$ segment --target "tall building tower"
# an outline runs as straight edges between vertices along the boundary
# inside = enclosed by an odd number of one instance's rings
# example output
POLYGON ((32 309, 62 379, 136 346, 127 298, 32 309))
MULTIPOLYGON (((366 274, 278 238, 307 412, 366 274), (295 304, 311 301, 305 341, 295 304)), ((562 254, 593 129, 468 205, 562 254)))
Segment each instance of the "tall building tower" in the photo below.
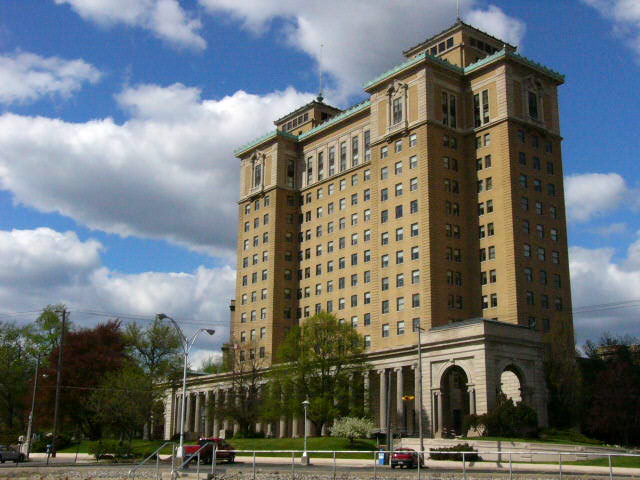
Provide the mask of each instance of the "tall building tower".
MULTIPOLYGON (((241 362, 257 358, 267 366, 273 363, 288 330, 320 311, 330 312, 363 334, 371 370, 357 385, 363 385, 365 401, 382 428, 390 421, 396 430, 415 434, 421 412, 426 435, 439 436, 448 431, 461 432, 464 414, 485 412, 495 404, 499 392, 535 407, 542 426, 546 423, 546 394, 543 369, 544 348, 562 331, 571 338, 572 324, 558 98, 564 76, 515 52, 517 48, 458 20, 453 26, 405 51, 406 61, 363 85, 369 99, 344 111, 326 104, 321 97, 275 121, 275 130, 236 150, 241 172, 236 299, 232 306, 231 343, 241 362), (417 368, 419 333, 421 338, 422 368, 417 368)), ((201 412, 202 400, 224 402, 231 386, 224 374, 191 379, 187 406, 201 412)), ((302 422, 285 416, 278 423, 260 423, 267 435, 297 436, 302 422)), ((174 431, 180 397, 175 391, 167 396, 166 435, 174 431)), ((201 415, 188 421, 188 431, 208 431, 210 420, 201 415)), ((212 419, 215 433, 222 420, 212 419)))

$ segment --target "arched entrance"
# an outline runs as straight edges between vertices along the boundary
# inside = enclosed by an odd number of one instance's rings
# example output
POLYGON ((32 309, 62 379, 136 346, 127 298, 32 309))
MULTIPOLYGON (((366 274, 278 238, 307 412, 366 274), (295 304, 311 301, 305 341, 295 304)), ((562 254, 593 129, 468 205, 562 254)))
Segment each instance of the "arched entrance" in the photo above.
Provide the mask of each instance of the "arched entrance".
POLYGON ((470 413, 470 407, 468 387, 469 380, 465 372, 461 367, 455 365, 448 368, 443 374, 441 378, 440 387, 442 406, 442 431, 440 432, 442 436, 462 435, 464 417, 470 413))
POLYGON ((507 399, 511 399, 516 404, 522 401, 526 401, 524 389, 524 379, 521 371, 513 365, 508 365, 501 372, 499 380, 499 390, 507 399))

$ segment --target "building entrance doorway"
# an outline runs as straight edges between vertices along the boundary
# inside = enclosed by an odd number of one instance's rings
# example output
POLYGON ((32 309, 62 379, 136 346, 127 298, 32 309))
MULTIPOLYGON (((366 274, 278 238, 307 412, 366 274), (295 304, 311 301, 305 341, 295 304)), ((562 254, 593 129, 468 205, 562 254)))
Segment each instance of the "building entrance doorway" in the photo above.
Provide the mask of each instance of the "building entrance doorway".
POLYGON ((468 387, 468 379, 466 374, 462 368, 458 366, 452 366, 447 369, 442 376, 440 388, 442 399, 442 435, 446 437, 463 434, 463 427, 464 417, 470 413, 470 409, 468 387))

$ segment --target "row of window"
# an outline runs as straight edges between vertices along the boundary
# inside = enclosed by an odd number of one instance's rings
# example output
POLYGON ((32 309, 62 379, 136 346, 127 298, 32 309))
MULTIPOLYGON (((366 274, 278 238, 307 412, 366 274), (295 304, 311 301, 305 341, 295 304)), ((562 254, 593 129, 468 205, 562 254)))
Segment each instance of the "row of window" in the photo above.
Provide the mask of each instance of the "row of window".
MULTIPOLYGON (((532 147, 536 149, 540 148, 540 137, 535 134, 530 134, 532 147)), ((517 133, 519 139, 522 144, 526 144, 527 142, 526 138, 527 134, 524 129, 519 129, 517 133)), ((546 141, 544 147, 544 153, 553 153, 553 143, 550 141, 546 141)))
MULTIPOLYGON (((536 170, 542 170, 542 164, 541 159, 537 156, 532 156, 531 167, 536 170)), ((519 152, 519 164, 526 167, 528 164, 527 156, 525 152, 519 152)), ((550 175, 554 175, 555 171, 554 164, 552 161, 546 161, 546 172, 550 175)))
MULTIPOLYGON (((529 267, 525 267, 523 271, 526 281, 531 283, 534 282, 534 273, 533 269, 529 267)), ((538 277, 539 283, 546 286, 548 283, 548 273, 544 270, 540 270, 538 277)), ((562 284, 561 275, 557 274, 552 274, 552 281, 555 288, 561 288, 562 284)))
MULTIPOLYGON (((400 204, 395 206, 396 207, 392 210, 394 213, 394 218, 397 219, 404 217, 404 204, 400 204)), ((418 212, 418 199, 410 201, 409 206, 409 213, 414 214, 418 212)), ((380 223, 386 223, 389 219, 389 210, 385 209, 380 212, 380 223)))
MULTIPOLYGON (((260 217, 256 217, 253 221, 253 228, 257 230, 260 226, 260 217)), ((268 213, 263 215, 262 222, 265 226, 269 224, 269 215, 268 213)), ((251 222, 247 221, 244 224, 244 232, 249 232, 251 227, 251 222)))
POLYGON ((253 202, 248 203, 244 206, 244 214, 247 215, 251 213, 252 203, 253 203, 253 207, 256 212, 260 209, 261 204, 261 202, 264 207, 268 207, 270 204, 270 197, 269 195, 265 195, 262 199, 257 199, 253 202))
MULTIPOLYGON (((546 260, 546 247, 537 246, 537 256, 538 260, 542 261, 546 260)), ((532 258, 532 248, 530 244, 526 243, 523 246, 523 255, 528 258, 532 258)), ((556 264, 560 264, 560 252, 556 251, 551 252, 552 263, 556 264)))
MULTIPOLYGON (((246 293, 241 295, 241 305, 243 305, 247 304, 249 300, 249 296, 246 293)), ((256 302, 258 298, 257 291, 252 291, 250 295, 250 299, 252 303, 256 302)), ((261 291, 260 300, 266 300, 268 295, 267 289, 263 288, 261 291)))
MULTIPOLYGON (((259 358, 264 359, 266 356, 266 351, 264 346, 260 346, 258 352, 259 358)), ((246 361, 247 357, 245 350, 240 350, 239 353, 239 361, 242 362, 246 361)), ((254 360, 255 358, 256 353, 255 349, 249 349, 248 352, 249 353, 248 357, 250 360, 254 360)))
MULTIPOLYGON (((519 179, 519 183, 522 189, 527 189, 529 184, 529 177, 525 174, 520 174, 519 179)), ((542 184, 543 186, 543 181, 537 178, 533 178, 533 187, 534 191, 538 192, 542 192, 543 189, 542 184)), ((550 196, 555 196, 556 192, 555 184, 551 183, 547 183, 547 194, 550 196)))
MULTIPOLYGON (((526 291, 526 304, 530 306, 535 306, 536 303, 535 298, 535 293, 531 291, 526 291)), ((549 302, 549 296, 546 294, 540 294, 540 304, 542 308, 546 309, 550 309, 549 302)), ((563 301, 562 297, 556 296, 554 299, 554 306, 555 310, 559 311, 563 311, 563 301)))
MULTIPOLYGON (((258 247, 260 244, 260 236, 256 234, 253 238, 252 245, 254 247, 258 247)), ((266 245, 269 241, 269 232, 264 232, 262 235, 262 243, 266 245)), ((248 239, 244 239, 243 242, 243 250, 248 250, 250 247, 250 240, 248 239)))
MULTIPOLYGON (((544 239, 546 234, 545 233, 545 226, 541 224, 536 224, 536 234, 539 239, 544 239)), ((522 228, 523 233, 529 235, 531 230, 530 227, 530 221, 524 218, 521 222, 522 228)), ((559 231, 555 228, 551 228, 549 231, 549 238, 554 241, 559 241, 559 231)))
MULTIPOLYGON (((544 215, 544 203, 540 201, 535 201, 535 208, 536 214, 540 215, 544 215)), ((521 209, 525 211, 529 211, 529 201, 528 197, 523 196, 520 201, 521 209)), ((552 205, 549 205, 548 210, 549 215, 554 219, 557 219, 558 212, 556 207, 552 205)))
MULTIPOLYGON (((268 272, 266 269, 261 271, 260 276, 260 281, 266 281, 268 278, 268 272)), ((254 272, 252 273, 251 274, 251 284, 254 284, 258 282, 258 273, 260 272, 254 272)), ((243 275, 242 280, 242 286, 247 286, 248 284, 248 275, 243 275)))
MULTIPOLYGON (((313 196, 311 192, 306 192, 308 193, 299 196, 299 205, 303 205, 312 201, 313 196)), ((359 174, 357 173, 351 175, 350 181, 351 186, 357 186, 359 183, 359 174)), ((343 178, 337 183, 339 191, 344 191, 347 187, 347 179, 343 178)), ((331 183, 327 185, 327 193, 329 196, 334 194, 336 190, 336 183, 331 183)), ((371 179, 371 169, 365 169, 362 174, 365 182, 371 179)), ((324 190, 322 186, 316 190, 316 199, 320 199, 324 198, 324 190)), ((293 196, 287 196, 287 202, 289 206, 295 206, 295 200, 293 196)))
MULTIPOLYGON (((318 152, 316 156, 308 156, 304 165, 305 179, 305 184, 310 185, 314 180, 314 165, 316 169, 315 181, 320 181, 324 180, 325 174, 330 177, 360 164, 360 143, 359 136, 356 135, 351 138, 350 142, 344 141, 339 143, 338 158, 336 155, 336 146, 329 146, 327 153, 327 161, 325 165, 325 151, 318 152), (351 151, 349 156, 348 147, 349 143, 351 147, 351 151)), ((366 130, 363 135, 364 162, 370 161, 371 154, 370 139, 370 131, 366 130)))
MULTIPOLYGON (((257 253, 252 255, 251 260, 251 264, 256 266, 259 262, 259 256, 257 253)), ((249 265, 249 257, 243 257, 242 264, 242 268, 247 268, 249 265)), ((263 251, 262 254, 262 259, 263 263, 268 261, 269 252, 267 251, 263 251)))

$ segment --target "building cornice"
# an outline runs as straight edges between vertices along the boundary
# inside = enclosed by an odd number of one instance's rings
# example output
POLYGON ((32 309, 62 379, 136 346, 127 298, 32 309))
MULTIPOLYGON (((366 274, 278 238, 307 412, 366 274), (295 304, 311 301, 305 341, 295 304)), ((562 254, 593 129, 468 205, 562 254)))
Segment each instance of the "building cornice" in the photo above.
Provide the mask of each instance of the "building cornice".
POLYGON ((287 139, 297 141, 298 137, 295 135, 279 130, 274 130, 262 136, 257 138, 234 151, 234 155, 238 157, 242 155, 248 151, 259 146, 264 143, 274 139, 279 136, 287 139))

